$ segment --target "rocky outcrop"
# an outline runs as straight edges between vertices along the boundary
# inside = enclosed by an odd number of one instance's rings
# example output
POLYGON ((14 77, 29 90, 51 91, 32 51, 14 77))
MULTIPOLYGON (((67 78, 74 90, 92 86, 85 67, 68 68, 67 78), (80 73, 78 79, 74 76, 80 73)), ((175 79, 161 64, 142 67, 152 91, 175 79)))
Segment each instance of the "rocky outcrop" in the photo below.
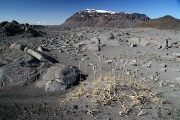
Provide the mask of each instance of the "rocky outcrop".
POLYGON ((129 28, 134 26, 135 25, 149 20, 150 18, 144 14, 134 13, 119 12, 119 13, 109 11, 97 10, 91 9, 87 9, 83 11, 80 11, 76 13, 66 20, 62 25, 71 26, 75 26, 80 27, 78 26, 95 27, 101 27, 118 28, 129 28))
POLYGON ((3 88, 9 86, 9 87, 16 86, 21 86, 29 84, 33 82, 39 78, 42 72, 53 65, 53 64, 50 59, 50 57, 44 57, 44 54, 42 54, 30 48, 29 48, 25 45, 20 44, 16 43, 14 43, 9 46, 2 47, 1 45, 0 50, 0 88, 3 88))
POLYGON ((3 55, 4 56, 0 55, 0 61, 2 65, 0 67, 0 88, 6 87, 9 86, 21 86, 29 84, 33 82, 38 78, 40 74, 40 70, 39 72, 38 68, 41 64, 38 60, 22 51, 10 48, 6 48, 6 50, 3 55))
POLYGON ((11 22, 5 21, 1 23, 0 24, 0 29, 1 27, 0 31, 2 34, 3 35, 12 36, 18 34, 22 34, 20 33, 26 32, 33 36, 34 37, 41 36, 43 33, 41 31, 37 31, 34 27, 26 23, 27 24, 21 24, 14 20, 11 22))

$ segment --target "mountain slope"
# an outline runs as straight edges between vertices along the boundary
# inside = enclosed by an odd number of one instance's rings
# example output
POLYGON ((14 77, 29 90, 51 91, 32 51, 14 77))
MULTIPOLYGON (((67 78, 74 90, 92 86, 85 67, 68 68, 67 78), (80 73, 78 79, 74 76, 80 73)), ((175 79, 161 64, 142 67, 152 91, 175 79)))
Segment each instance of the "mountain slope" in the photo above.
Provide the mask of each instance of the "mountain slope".
POLYGON ((143 27, 154 28, 158 29, 173 30, 180 30, 180 19, 177 19, 171 16, 168 15, 166 16, 155 19, 152 19, 146 22, 141 23, 134 26, 135 27, 143 27))
POLYGON ((86 9, 87 10, 80 11, 76 13, 66 20, 62 25, 71 26, 78 26, 95 27, 101 27, 118 28, 128 28, 132 27, 137 24, 141 23, 145 21, 148 21, 150 18, 144 14, 135 13, 131 13, 123 12, 117 13, 115 12, 102 10, 86 9))

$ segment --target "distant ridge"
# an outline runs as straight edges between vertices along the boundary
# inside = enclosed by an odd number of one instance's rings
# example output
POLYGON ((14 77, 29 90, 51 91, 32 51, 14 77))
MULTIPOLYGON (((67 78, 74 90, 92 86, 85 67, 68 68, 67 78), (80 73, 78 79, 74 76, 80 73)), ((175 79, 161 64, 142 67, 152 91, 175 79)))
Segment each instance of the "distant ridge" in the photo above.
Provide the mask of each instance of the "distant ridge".
POLYGON ((171 30, 180 30, 180 19, 177 19, 169 15, 166 15, 166 16, 154 19, 149 20, 149 21, 138 24, 133 27, 143 27, 154 28, 158 29, 171 30))
POLYGON ((70 26, 74 26, 81 27, 79 26, 94 27, 100 27, 117 28, 129 28, 135 26, 135 25, 149 20, 150 19, 147 15, 143 14, 136 13, 122 12, 117 13, 117 12, 108 11, 104 10, 86 9, 87 10, 80 11, 76 13, 66 20, 62 25, 70 26))

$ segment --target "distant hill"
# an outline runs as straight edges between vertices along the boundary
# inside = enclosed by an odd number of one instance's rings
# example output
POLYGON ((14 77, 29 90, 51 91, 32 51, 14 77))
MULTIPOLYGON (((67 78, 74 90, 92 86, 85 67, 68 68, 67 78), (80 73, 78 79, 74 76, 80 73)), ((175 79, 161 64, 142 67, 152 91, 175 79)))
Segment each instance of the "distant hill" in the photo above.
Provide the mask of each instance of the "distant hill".
POLYGON ((149 20, 150 18, 144 14, 135 13, 121 12, 117 13, 117 12, 108 11, 104 10, 86 9, 87 10, 80 11, 76 13, 66 20, 62 25, 70 26, 74 26, 78 27, 82 26, 91 27, 100 27, 117 28, 130 28, 137 24, 144 22, 149 20))
POLYGON ((154 28, 158 29, 171 30, 180 30, 180 19, 177 19, 169 15, 166 15, 166 16, 155 19, 152 19, 148 21, 135 25, 134 27, 143 27, 154 28))

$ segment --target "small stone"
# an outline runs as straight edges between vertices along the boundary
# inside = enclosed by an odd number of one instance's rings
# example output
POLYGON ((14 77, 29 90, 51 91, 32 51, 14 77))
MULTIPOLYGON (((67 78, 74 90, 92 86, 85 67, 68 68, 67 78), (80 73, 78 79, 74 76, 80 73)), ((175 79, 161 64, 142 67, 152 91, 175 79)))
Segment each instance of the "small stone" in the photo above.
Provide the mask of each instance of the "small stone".
POLYGON ((166 67, 168 66, 164 63, 162 63, 161 66, 166 67))
POLYGON ((148 76, 149 79, 154 80, 154 76, 152 75, 148 76))
POLYGON ((73 108, 74 109, 78 109, 78 105, 74 105, 73 108))
POLYGON ((131 43, 132 44, 129 46, 133 47, 137 46, 131 43))
POLYGON ((159 80, 159 77, 157 77, 155 78, 154 79, 155 82, 159 80))
POLYGON ((148 114, 148 112, 146 111, 140 111, 138 114, 138 116, 142 116, 148 114))
POLYGON ((174 79, 177 81, 180 81, 180 77, 178 77, 174 79))
POLYGON ((44 101, 42 105, 44 106, 47 105, 46 101, 45 103, 44 101))
POLYGON ((12 105, 17 107, 19 105, 16 103, 14 101, 12 105))
POLYGON ((151 62, 147 63, 146 67, 149 68, 152 66, 151 62))
POLYGON ((110 40, 114 40, 115 38, 113 34, 111 34, 109 38, 110 40))
POLYGON ((173 52, 173 56, 179 58, 180 58, 180 53, 173 52))
POLYGON ((126 40, 125 38, 124 42, 128 42, 127 38, 126 40))
POLYGON ((128 33, 126 33, 126 35, 131 35, 128 33))
POLYGON ((161 49, 163 47, 160 45, 158 45, 156 49, 157 50, 161 49))
POLYGON ((88 66, 93 66, 94 64, 93 63, 89 63, 88 66))
POLYGON ((125 73, 128 75, 132 74, 128 71, 125 73))
POLYGON ((133 59, 131 63, 133 66, 137 66, 137 60, 135 59, 133 59))
POLYGON ((169 87, 174 88, 175 86, 176 85, 173 84, 169 85, 169 87))
POLYGON ((64 52, 62 51, 64 50, 59 50, 60 53, 64 52))
POLYGON ((37 50, 42 52, 43 50, 41 46, 40 45, 37 49, 37 50))
POLYGON ((107 118, 107 120, 114 120, 111 118, 107 118))
POLYGON ((163 68, 159 71, 163 71, 165 72, 168 71, 164 68, 163 68))
POLYGON ((114 61, 112 60, 107 60, 106 62, 110 64, 114 61))
POLYGON ((159 84, 159 87, 164 87, 164 81, 161 80, 159 84))
POLYGON ((167 114, 170 115, 171 115, 171 111, 168 111, 167 114))
POLYGON ((81 61, 84 61, 85 59, 86 58, 81 58, 81 61))

